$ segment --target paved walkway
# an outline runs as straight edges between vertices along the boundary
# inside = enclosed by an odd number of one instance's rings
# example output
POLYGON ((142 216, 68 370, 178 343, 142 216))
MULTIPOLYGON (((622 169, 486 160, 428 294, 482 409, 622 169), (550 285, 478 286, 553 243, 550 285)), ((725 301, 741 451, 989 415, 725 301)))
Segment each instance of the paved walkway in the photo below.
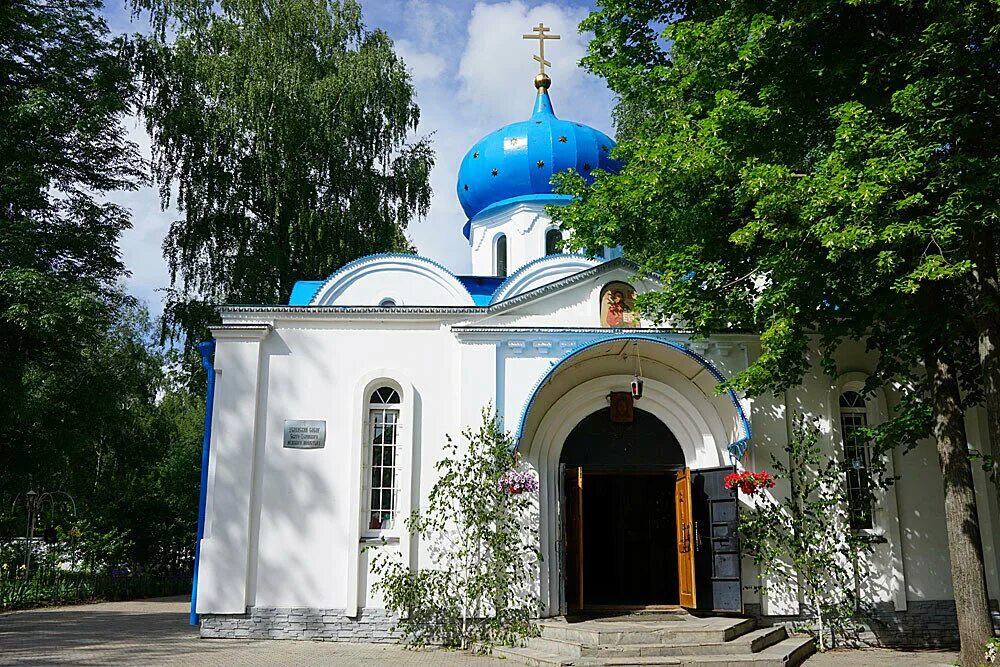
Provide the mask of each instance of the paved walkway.
POLYGON ((62 666, 87 667, 99 665, 131 666, 172 665, 191 667, 272 667, 380 665, 390 664, 394 667, 414 667, 446 664, 464 667, 512 667, 508 661, 437 650, 413 651, 396 646, 315 642, 271 641, 200 640, 196 629, 188 624, 188 601, 184 598, 161 598, 148 600, 32 610, 0 615, 0 666, 62 666))
MULTIPOLYGON (((187 667, 249 667, 381 665, 390 664, 394 667, 445 665, 459 667, 515 667, 511 661, 436 650, 412 651, 396 646, 314 642, 272 641, 200 640, 196 629, 187 624, 188 602, 183 598, 161 598, 148 600, 32 610, 0 615, 0 666, 78 666, 113 665, 117 666, 180 665, 187 667)), ((812 657, 804 664, 808 667, 935 667, 952 664, 958 654, 946 652, 902 652, 875 650, 871 651, 836 651, 812 657)))
POLYGON ((958 659, 958 653, 947 651, 900 651, 877 649, 872 649, 863 651, 835 650, 820 654, 815 654, 804 663, 805 667, 944 667, 954 665, 958 659))

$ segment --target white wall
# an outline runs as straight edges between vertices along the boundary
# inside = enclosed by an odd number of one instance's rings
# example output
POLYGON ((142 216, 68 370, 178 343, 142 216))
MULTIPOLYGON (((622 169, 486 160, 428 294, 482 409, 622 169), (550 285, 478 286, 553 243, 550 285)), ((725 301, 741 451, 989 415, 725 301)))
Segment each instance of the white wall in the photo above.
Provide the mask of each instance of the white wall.
MULTIPOLYGON (((359 542, 362 525, 361 454, 364 443, 364 389, 380 374, 397 381, 407 395, 402 430, 408 429, 405 510, 421 505, 436 478, 434 469, 447 433, 458 439, 464 427, 478 424, 481 407, 493 401, 509 429, 516 429, 528 394, 553 363, 578 345, 597 336, 599 288, 609 280, 630 278, 624 270, 603 275, 496 315, 481 317, 466 314, 436 318, 332 313, 226 312, 224 325, 215 329, 217 379, 206 530, 203 542, 198 609, 199 613, 241 613, 246 606, 345 608, 380 604, 368 591, 371 582, 359 542), (282 432, 285 419, 321 419, 327 422, 326 446, 319 450, 283 449, 282 432), (562 334, 532 333, 532 327, 567 327, 574 331, 562 334), (464 333, 451 327, 472 325, 481 329, 464 333)), ((876 548, 866 592, 867 600, 905 606, 907 600, 948 599, 951 595, 940 472, 933 443, 927 440, 906 454, 893 452, 893 464, 900 479, 875 517, 888 542, 876 548)), ((834 406, 838 382, 865 375, 871 365, 861 346, 845 346, 838 358, 843 374, 839 380, 826 377, 815 364, 800 387, 778 397, 761 396, 748 402, 754 434, 744 465, 752 469, 769 469, 771 455, 780 456, 788 435, 786 417, 796 410, 821 419, 824 446, 831 456, 842 455, 834 406)), ((749 337, 691 344, 728 375, 738 372, 758 353, 759 345, 749 337)), ((997 596, 996 494, 977 471, 990 590, 997 596)), ((425 546, 403 537, 399 543, 383 548, 412 563, 426 562, 425 546)), ((973 410, 968 420, 971 446, 983 447, 982 416, 973 410)), ((790 613, 796 594, 789 600, 763 600, 765 613, 790 613)), ((885 413, 890 414, 898 398, 888 391, 883 399, 885 413)), ((712 390, 707 379, 692 375, 699 392, 712 390)), ((744 562, 744 585, 751 585, 754 571, 744 562)))

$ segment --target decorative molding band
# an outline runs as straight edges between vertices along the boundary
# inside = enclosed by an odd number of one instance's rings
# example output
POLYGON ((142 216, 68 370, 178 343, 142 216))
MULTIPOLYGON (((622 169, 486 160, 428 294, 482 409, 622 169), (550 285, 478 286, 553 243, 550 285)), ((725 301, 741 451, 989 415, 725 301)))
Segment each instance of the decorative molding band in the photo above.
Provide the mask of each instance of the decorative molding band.
POLYGON ((208 327, 216 340, 222 340, 244 342, 259 342, 264 340, 274 328, 269 324, 265 323, 232 323, 212 326, 208 327))

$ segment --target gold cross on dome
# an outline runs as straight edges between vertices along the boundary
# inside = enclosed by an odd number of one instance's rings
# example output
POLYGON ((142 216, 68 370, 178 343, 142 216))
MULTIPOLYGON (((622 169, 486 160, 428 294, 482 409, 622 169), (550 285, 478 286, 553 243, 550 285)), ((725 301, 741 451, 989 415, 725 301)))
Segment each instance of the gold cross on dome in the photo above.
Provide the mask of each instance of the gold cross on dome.
POLYGON ((556 40, 561 39, 560 35, 554 35, 546 34, 551 28, 545 26, 540 21, 539 25, 532 28, 534 34, 526 34, 521 37, 524 39, 538 40, 539 54, 532 57, 539 63, 540 73, 544 75, 546 65, 551 67, 551 63, 545 59, 545 48, 544 46, 545 40, 555 39, 556 40))

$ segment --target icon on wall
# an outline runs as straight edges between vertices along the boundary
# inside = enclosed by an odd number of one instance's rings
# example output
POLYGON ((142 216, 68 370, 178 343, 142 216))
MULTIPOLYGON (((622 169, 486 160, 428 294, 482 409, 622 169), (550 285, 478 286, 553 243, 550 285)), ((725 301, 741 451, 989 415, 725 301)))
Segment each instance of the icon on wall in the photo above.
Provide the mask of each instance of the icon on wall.
POLYGON ((634 401, 631 392, 620 392, 612 391, 609 396, 610 402, 610 419, 611 423, 626 424, 634 423, 634 401))
POLYGON ((634 310, 635 291, 632 286, 623 282, 617 281, 606 284, 601 292, 601 326, 608 328, 634 328, 639 326, 639 319, 634 310))

